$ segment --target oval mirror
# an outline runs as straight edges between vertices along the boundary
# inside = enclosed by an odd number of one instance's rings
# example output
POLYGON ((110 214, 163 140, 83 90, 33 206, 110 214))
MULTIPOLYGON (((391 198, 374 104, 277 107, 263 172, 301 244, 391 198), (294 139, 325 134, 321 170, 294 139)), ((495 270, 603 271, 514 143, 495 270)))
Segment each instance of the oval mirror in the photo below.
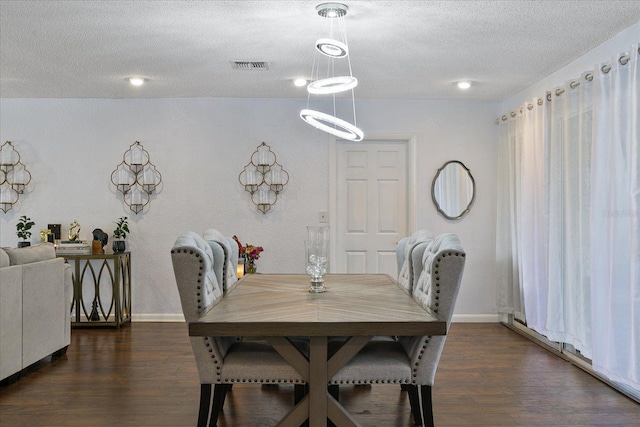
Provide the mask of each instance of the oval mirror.
POLYGON ((475 182, 469 170, 463 163, 453 160, 445 163, 438 171, 432 183, 432 198, 437 209, 445 218, 452 220, 460 219, 465 214, 469 211, 475 199, 475 182))

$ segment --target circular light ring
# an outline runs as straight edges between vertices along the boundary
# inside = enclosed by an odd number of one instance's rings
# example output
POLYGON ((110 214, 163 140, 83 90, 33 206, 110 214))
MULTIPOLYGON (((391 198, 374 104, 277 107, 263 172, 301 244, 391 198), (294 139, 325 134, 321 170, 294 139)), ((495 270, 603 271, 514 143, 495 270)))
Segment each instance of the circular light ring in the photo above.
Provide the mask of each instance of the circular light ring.
POLYGON ((314 110, 304 109, 300 113, 300 117, 308 123, 318 129, 326 132, 340 138, 352 141, 361 141, 363 138, 363 132, 355 126, 343 120, 331 115, 314 110), (331 125, 336 127, 329 126, 331 125))
POLYGON ((316 49, 323 54, 329 57, 336 58, 345 58, 348 54, 348 46, 344 43, 334 39, 324 38, 316 40, 316 49))
POLYGON ((356 87, 358 83, 357 78, 350 76, 338 76, 319 80, 310 83, 307 87, 307 91, 311 94, 333 94, 343 92, 356 87))

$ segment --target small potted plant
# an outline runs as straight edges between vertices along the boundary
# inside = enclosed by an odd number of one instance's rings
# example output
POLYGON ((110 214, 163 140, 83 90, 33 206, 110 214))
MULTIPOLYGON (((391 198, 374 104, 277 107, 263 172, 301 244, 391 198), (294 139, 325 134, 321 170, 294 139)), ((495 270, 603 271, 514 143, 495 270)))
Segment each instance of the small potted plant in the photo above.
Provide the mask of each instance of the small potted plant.
POLYGON ((120 217, 116 223, 117 226, 113 233, 114 240, 112 247, 114 253, 118 253, 126 251, 126 242, 125 240, 128 232, 130 232, 128 226, 128 217, 124 217, 120 217))
POLYGON ((20 217, 18 222, 16 226, 18 239, 19 238, 23 240, 18 243, 18 248, 30 246, 30 242, 28 240, 32 234, 30 230, 33 225, 35 224, 30 218, 25 215, 20 217))

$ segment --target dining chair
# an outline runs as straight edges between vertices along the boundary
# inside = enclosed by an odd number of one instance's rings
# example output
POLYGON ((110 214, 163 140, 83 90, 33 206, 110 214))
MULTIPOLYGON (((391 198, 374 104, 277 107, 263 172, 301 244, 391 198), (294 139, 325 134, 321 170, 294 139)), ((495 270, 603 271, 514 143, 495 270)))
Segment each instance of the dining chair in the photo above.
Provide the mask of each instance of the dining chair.
MULTIPOLYGON (((211 426, 215 426, 220 412, 223 407, 226 394, 231 385, 235 383, 275 384, 288 383, 304 385, 305 381, 271 346, 263 342, 245 341, 232 337, 190 337, 191 344, 201 384, 198 423, 198 427, 211 426), (211 386, 215 384, 212 402, 211 397, 211 386)), ((223 297, 223 291, 214 271, 214 260, 211 245, 195 232, 187 232, 178 236, 171 251, 172 264, 186 323, 194 321, 223 297)))
POLYGON ((400 240, 396 246, 396 252, 398 272, 398 283, 407 291, 412 292, 415 283, 422 269, 421 260, 421 254, 414 257, 413 253, 415 249, 419 244, 433 240, 433 234, 428 230, 422 229, 415 232, 410 236, 405 237, 400 240))
POLYGON ((237 245, 233 239, 225 236, 221 232, 216 229, 208 229, 203 233, 203 237, 212 247, 212 251, 216 260, 221 262, 216 262, 214 268, 219 281, 222 284, 224 292, 228 289, 238 280, 237 276, 238 252, 237 245))
MULTIPOLYGON (((344 367, 330 380, 328 384, 371 384, 390 383, 407 385, 415 425, 433 426, 432 389, 438 364, 447 335, 434 336, 399 337, 397 341, 372 340, 344 367)), ((466 254, 456 234, 442 234, 426 244, 422 259, 423 269, 413 290, 413 298, 426 309, 431 310, 447 323, 448 331, 459 291, 465 263, 466 254)))

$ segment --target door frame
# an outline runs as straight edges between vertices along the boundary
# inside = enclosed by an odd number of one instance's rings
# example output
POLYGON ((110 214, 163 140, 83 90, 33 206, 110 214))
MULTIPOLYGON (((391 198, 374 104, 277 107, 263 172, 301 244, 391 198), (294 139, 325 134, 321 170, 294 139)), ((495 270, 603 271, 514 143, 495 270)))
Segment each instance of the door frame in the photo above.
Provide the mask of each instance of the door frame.
MULTIPOLYGON (((375 134, 363 139, 362 143, 381 141, 387 141, 407 144, 407 217, 409 234, 416 230, 417 222, 417 138, 415 134, 375 134)), ((330 136, 329 147, 329 203, 330 249, 329 269, 332 273, 336 264, 337 231, 335 226, 330 226, 337 216, 337 148, 338 140, 335 136, 330 136)), ((357 145, 357 143, 341 140, 350 144, 357 145)))

